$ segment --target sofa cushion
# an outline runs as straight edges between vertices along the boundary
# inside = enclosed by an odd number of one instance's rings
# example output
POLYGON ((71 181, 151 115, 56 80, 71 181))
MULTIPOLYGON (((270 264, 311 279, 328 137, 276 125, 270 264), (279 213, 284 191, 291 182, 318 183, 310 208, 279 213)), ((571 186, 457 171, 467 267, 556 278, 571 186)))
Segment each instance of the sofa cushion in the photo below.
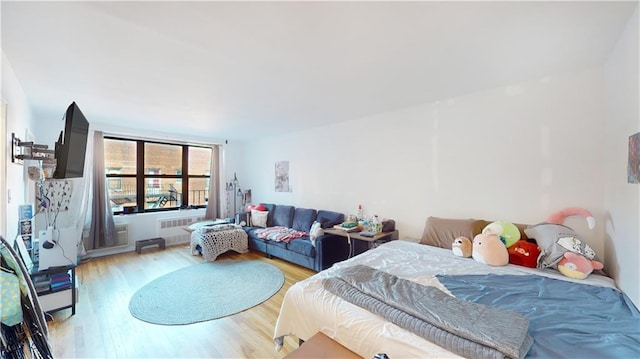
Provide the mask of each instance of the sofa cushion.
POLYGON ((483 229, 489 222, 483 220, 467 219, 450 219, 434 217, 428 217, 420 243, 437 247, 452 249, 453 240, 461 235, 472 240, 476 234, 481 233, 483 229))
POLYGON ((273 222, 274 214, 276 206, 275 204, 263 203, 260 204, 263 205, 269 213, 267 219, 267 227, 271 227, 274 226, 273 222))
POLYGON ((268 214, 270 213, 267 211, 261 211, 253 209, 251 211, 251 224, 254 226, 259 227, 263 227, 263 228, 267 226, 268 214))
POLYGON ((316 220, 321 223, 322 228, 324 229, 333 227, 334 225, 341 224, 344 220, 344 215, 341 213, 331 211, 323 210, 319 210, 317 214, 316 220))
POLYGON ((276 205, 274 210, 273 217, 273 222, 271 226, 283 226, 287 228, 292 228, 293 223, 293 219, 295 211, 295 207, 291 206, 283 205, 276 205))
POLYGON ((287 246, 288 250, 307 256, 311 257, 315 257, 315 247, 312 245, 309 237, 302 238, 298 238, 293 240, 289 242, 287 246))
POLYGON ((279 241, 267 240, 267 245, 270 246, 280 247, 284 249, 288 249, 287 248, 288 243, 283 241, 277 242, 279 241))
POLYGON ((310 233, 310 229, 316 219, 317 211, 314 209, 296 208, 293 220, 293 229, 304 232, 310 233))

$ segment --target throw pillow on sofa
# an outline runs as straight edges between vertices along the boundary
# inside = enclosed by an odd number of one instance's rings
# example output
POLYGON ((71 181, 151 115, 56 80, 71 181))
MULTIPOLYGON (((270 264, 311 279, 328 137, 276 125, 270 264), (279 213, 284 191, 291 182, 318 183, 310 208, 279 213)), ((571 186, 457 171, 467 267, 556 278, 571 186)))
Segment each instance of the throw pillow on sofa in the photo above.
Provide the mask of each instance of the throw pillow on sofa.
POLYGON ((267 226, 268 211, 260 211, 253 209, 251 211, 251 222, 253 226, 259 227, 263 227, 263 228, 267 226))
POLYGON ((315 246, 316 238, 320 236, 324 235, 324 231, 322 227, 320 222, 316 221, 315 220, 312 226, 311 225, 310 234, 310 240, 313 246, 315 246))

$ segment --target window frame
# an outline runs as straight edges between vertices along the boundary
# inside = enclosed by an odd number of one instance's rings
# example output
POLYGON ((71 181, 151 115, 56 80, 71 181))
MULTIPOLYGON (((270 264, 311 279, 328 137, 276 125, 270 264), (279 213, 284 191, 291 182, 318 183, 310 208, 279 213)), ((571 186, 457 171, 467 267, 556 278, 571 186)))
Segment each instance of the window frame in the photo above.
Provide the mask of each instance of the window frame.
MULTIPOLYGON (((137 213, 144 213, 179 210, 185 208, 206 208, 208 204, 192 204, 188 202, 193 199, 189 195, 189 179, 198 178, 204 178, 210 186, 212 174, 210 170, 205 175, 189 175, 189 148, 201 148, 209 150, 211 154, 211 163, 217 159, 213 158, 214 152, 212 147, 204 145, 199 145, 180 143, 176 143, 146 139, 129 138, 109 135, 105 135, 104 139, 108 140, 123 141, 128 141, 136 144, 136 169, 135 174, 111 174, 106 170, 113 167, 105 167, 105 173, 108 180, 118 179, 121 181, 125 178, 134 178, 136 183, 136 197, 137 213), (182 147, 182 159, 181 174, 150 174, 145 172, 145 145, 150 143, 182 147), (149 185, 152 181, 159 184, 162 179, 176 179, 175 186, 182 195, 182 203, 178 206, 154 208, 145 208, 146 196, 146 190, 150 188, 149 185)), ((116 211, 111 210, 113 214, 123 214, 124 210, 116 211)), ((207 192, 205 199, 209 196, 207 192)))

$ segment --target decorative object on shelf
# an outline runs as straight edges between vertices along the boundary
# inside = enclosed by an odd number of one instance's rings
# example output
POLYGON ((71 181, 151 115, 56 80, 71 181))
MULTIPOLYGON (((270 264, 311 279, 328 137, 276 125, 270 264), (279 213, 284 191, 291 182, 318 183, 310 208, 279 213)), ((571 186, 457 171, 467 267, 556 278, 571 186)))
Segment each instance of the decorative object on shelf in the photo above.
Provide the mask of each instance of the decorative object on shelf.
POLYGON ((20 234, 21 238, 24 243, 26 249, 32 252, 33 246, 33 204, 24 204, 19 206, 19 224, 20 234))

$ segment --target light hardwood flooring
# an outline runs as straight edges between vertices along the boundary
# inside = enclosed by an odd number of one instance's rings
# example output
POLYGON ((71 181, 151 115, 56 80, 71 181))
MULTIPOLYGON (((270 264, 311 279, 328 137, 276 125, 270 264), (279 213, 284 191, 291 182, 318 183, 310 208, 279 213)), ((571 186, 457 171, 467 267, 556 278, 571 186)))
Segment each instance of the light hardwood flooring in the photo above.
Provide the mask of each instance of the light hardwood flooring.
MULTIPOLYGON (((131 315, 128 309, 129 300, 136 291, 150 281, 178 269, 203 262, 202 256, 192 256, 183 244, 164 249, 145 248, 140 255, 133 252, 105 257, 95 258, 78 266, 77 271, 79 298, 74 317, 69 309, 53 313, 53 320, 48 323, 55 358, 256 358, 281 358, 298 346, 296 338, 287 338, 283 349, 279 352, 275 351, 272 338, 277 317, 286 290, 293 284, 314 274, 311 270, 277 259, 267 259, 263 254, 255 252, 240 254, 229 252, 220 256, 217 260, 257 260, 272 264, 282 270, 285 276, 285 283, 278 293, 262 304, 240 313, 219 319, 189 325, 175 326, 155 325, 138 320, 131 315)), ((184 305, 189 305, 188 293, 185 293, 184 305)))

